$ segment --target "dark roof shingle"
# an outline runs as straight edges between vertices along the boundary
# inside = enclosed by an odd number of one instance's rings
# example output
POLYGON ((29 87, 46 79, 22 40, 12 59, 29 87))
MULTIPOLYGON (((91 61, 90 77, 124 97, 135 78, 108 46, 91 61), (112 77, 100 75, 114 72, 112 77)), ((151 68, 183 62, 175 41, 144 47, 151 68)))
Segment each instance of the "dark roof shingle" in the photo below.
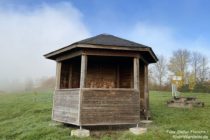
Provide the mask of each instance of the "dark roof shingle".
POLYGON ((124 39, 111 35, 107 34, 102 34, 86 39, 73 43, 74 44, 84 44, 99 45, 115 46, 135 47, 141 47, 146 48, 147 46, 134 42, 124 39))

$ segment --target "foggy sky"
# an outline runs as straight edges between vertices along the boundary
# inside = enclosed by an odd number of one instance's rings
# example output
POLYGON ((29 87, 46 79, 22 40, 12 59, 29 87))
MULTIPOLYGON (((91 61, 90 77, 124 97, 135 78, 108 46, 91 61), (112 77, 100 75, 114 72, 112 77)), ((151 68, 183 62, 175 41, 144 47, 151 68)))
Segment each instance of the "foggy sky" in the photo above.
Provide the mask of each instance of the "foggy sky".
POLYGON ((44 4, 37 8, 31 10, 26 7, 18 7, 6 8, 0 7, 0 66, 0 89, 7 89, 12 87, 10 86, 16 86, 20 83, 28 79, 34 79, 39 78, 45 76, 54 76, 55 72, 55 64, 53 61, 45 59, 43 56, 45 54, 56 49, 63 47, 86 37, 90 36, 89 32, 81 20, 82 14, 69 3, 60 3, 55 5, 48 5, 44 4))
MULTIPOLYGON (((97 15, 89 15, 86 13, 82 13, 80 7, 75 7, 69 2, 63 2, 59 1, 52 4, 43 3, 38 6, 32 7, 16 5, 6 6, 0 2, 0 90, 7 90, 21 86, 26 81, 30 79, 38 79, 42 77, 55 76, 55 62, 44 58, 43 55, 52 51, 70 44, 74 42, 98 34, 91 34, 94 33, 107 33, 111 34, 147 45, 152 47, 155 53, 159 55, 163 55, 169 58, 173 51, 179 49, 188 49, 188 50, 200 52, 205 55, 210 59, 210 50, 209 48, 210 44, 209 40, 206 36, 199 34, 191 38, 187 36, 181 38, 179 37, 181 33, 178 29, 172 26, 168 25, 155 24, 155 22, 149 22, 145 19, 138 19, 134 22, 126 21, 123 23, 127 26, 120 26, 123 24, 117 20, 103 18, 103 15, 107 15, 107 11, 93 12, 97 15), (93 20, 94 16, 98 20, 90 22, 96 24, 88 24, 84 20, 84 15, 87 20, 91 16, 93 20), (105 23, 100 25, 96 23, 105 23), (115 28, 121 28, 116 30, 115 28), (109 23, 111 24, 104 24, 109 23)), ((117 15, 114 10, 109 12, 109 14, 114 15, 113 14, 117 15)), ((154 19, 151 16, 150 19, 154 19)))

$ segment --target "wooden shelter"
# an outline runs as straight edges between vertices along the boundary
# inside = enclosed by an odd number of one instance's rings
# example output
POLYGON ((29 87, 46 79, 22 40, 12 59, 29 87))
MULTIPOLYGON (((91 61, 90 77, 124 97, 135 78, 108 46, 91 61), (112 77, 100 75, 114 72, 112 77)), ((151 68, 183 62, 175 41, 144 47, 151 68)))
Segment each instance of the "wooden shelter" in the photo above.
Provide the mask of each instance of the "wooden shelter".
POLYGON ((144 113, 149 110, 148 71, 148 64, 157 62, 158 60, 156 56, 150 47, 146 46, 111 35, 102 34, 97 36, 80 41, 60 49, 44 55, 47 59, 55 60, 57 64, 56 73, 56 86, 53 99, 52 119, 56 121, 82 126, 93 125, 106 125, 135 124, 140 121, 140 112, 144 113))

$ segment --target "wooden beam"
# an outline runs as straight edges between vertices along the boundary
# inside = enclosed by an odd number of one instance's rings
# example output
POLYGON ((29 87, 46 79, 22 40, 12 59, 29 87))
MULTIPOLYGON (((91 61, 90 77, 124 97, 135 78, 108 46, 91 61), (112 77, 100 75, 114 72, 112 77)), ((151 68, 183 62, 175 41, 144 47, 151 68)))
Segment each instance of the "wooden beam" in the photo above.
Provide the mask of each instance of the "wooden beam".
POLYGON ((64 52, 69 51, 77 47, 77 45, 69 45, 65 47, 64 47, 49 53, 44 55, 47 59, 48 58, 54 57, 54 56, 64 52))
POLYGON ((61 61, 73 58, 74 57, 80 56, 82 53, 81 49, 80 51, 77 51, 73 52, 63 55, 60 56, 56 58, 56 61, 61 61))
POLYGON ((133 64, 134 74, 133 72, 134 76, 134 89, 138 90, 139 91, 140 90, 139 83, 139 58, 136 58, 136 56, 133 60, 133 64))
POLYGON ((132 46, 134 47, 119 46, 114 46, 102 45, 98 45, 84 44, 77 44, 76 46, 79 48, 89 48, 102 49, 117 50, 121 50, 136 51, 148 51, 146 46, 144 49, 143 47, 136 47, 132 46))
POLYGON ((129 51, 125 51, 127 52, 120 50, 122 51, 118 50, 117 51, 115 50, 103 50, 103 51, 100 49, 85 49, 84 52, 85 54, 95 56, 112 56, 127 57, 138 57, 139 59, 139 52, 129 51))
POLYGON ((56 84, 55 89, 57 89, 55 90, 60 89, 60 85, 61 75, 61 69, 62 63, 61 62, 57 62, 56 65, 56 84))
POLYGON ((86 75, 87 71, 87 55, 83 54, 82 53, 81 60, 81 66, 80 81, 80 88, 85 88, 86 75))

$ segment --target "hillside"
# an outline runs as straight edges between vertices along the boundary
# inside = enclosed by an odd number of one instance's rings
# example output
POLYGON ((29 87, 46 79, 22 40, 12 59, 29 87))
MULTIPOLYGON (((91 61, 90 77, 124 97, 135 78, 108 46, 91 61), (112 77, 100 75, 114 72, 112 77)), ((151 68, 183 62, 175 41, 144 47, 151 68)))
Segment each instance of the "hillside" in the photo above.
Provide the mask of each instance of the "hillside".
MULTIPOLYGON (((70 137, 70 132, 73 126, 65 126, 67 125, 53 123, 51 120, 52 92, 26 93, 6 94, 4 93, 0 94, 0 139, 7 140, 15 139, 16 140, 37 140, 41 139, 46 140, 55 140, 59 139, 61 140, 78 139, 70 137)), ((113 139, 125 140, 130 139, 134 140, 141 139, 153 139, 157 140, 172 139, 173 133, 178 131, 183 133, 190 131, 187 136, 195 135, 200 136, 210 137, 210 132, 206 132, 210 129, 210 122, 209 118, 210 114, 210 94, 193 94, 187 93, 183 96, 189 95, 198 97, 198 99, 205 102, 205 108, 183 109, 167 108, 165 104, 167 100, 171 98, 171 94, 167 92, 151 92, 150 101, 150 106, 154 123, 153 124, 145 135, 137 136, 133 135, 127 131, 119 131, 115 130, 111 131, 109 129, 107 133, 100 134, 92 136, 88 139, 100 139, 104 140, 113 139)))

